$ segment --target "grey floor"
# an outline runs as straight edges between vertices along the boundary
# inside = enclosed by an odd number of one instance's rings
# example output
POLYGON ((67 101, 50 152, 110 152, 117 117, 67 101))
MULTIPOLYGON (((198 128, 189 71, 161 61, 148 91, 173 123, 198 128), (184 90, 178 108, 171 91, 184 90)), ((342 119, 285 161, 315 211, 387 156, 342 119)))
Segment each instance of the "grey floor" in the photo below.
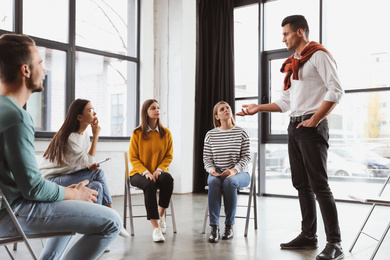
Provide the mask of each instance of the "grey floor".
MULTIPOLYGON (((318 220, 318 230, 319 248, 315 250, 281 250, 279 246, 280 242, 287 242, 300 232, 300 213, 297 199, 258 197, 258 229, 254 230, 253 221, 250 222, 248 236, 244 237, 245 219, 236 219, 234 240, 222 241, 217 244, 211 244, 206 241, 210 231, 208 226, 205 234, 201 234, 207 198, 206 194, 191 194, 179 195, 175 194, 173 198, 178 232, 173 235, 171 217, 167 218, 168 226, 165 243, 154 243, 151 237, 152 231, 150 223, 144 218, 135 219, 135 236, 128 238, 118 237, 110 247, 111 251, 102 255, 99 259, 109 260, 128 259, 168 259, 172 260, 181 259, 220 259, 226 260, 233 259, 296 260, 315 259, 325 245, 325 239, 321 216, 318 220)), ((375 247, 376 242, 362 235, 351 254, 348 250, 358 230, 370 207, 365 205, 346 203, 337 203, 343 240, 342 244, 345 252, 345 259, 362 260, 368 260, 375 247)), ((390 208, 378 208, 367 228, 367 232, 379 237, 389 221, 390 213, 390 208)), ((390 241, 388 237, 382 245, 375 259, 380 260, 390 259, 390 241)), ((13 252, 16 259, 31 259, 23 243, 19 245, 18 250, 13 252)), ((122 216, 123 212, 123 196, 114 197, 114 207, 122 216)), ((33 240, 32 245, 38 255, 42 249, 40 240, 33 240)), ((0 247, 0 259, 8 259, 4 247, 0 247)), ((133 195, 133 202, 142 202, 143 198, 142 194, 133 195)), ((245 203, 248 196, 242 193, 239 197, 239 203, 245 203)), ((236 215, 245 215, 245 209, 239 209, 236 215)), ((223 228, 223 218, 221 218, 221 225, 223 228)))

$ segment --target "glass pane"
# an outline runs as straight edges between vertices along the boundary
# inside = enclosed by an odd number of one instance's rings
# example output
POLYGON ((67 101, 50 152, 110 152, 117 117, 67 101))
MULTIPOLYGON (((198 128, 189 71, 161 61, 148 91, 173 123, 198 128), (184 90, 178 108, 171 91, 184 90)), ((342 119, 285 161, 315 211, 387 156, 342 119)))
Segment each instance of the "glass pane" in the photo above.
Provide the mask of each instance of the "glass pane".
MULTIPOLYGON (((244 116, 246 117, 237 116, 235 117, 235 121, 237 125, 245 129, 249 136, 250 140, 251 153, 252 152, 257 152, 258 150, 258 117, 259 116, 256 115, 252 116, 244 116)), ((240 100, 235 103, 236 113, 240 111, 243 104, 255 103, 254 102, 254 100, 240 100)))
POLYGON ((297 0, 293 1, 289 0, 280 0, 276 1, 272 1, 265 3, 264 7, 265 19, 265 25, 264 46, 265 50, 281 49, 286 48, 285 44, 282 41, 282 29, 281 24, 284 18, 290 15, 299 14, 304 15, 308 22, 310 32, 309 39, 313 41, 319 41, 319 1, 307 0, 297 0))
POLYGON ((66 72, 66 53, 62 51, 38 47, 40 53, 43 60, 46 73, 44 83, 45 90, 41 93, 36 93, 32 94, 26 106, 26 108, 33 118, 36 131, 42 131, 57 132, 64 120, 65 116, 65 98, 66 80, 65 76, 66 72))
POLYGON ((288 157, 288 149, 287 144, 266 144, 266 153, 265 157, 266 167, 266 194, 273 194, 295 196, 297 195, 297 191, 295 189, 292 185, 291 180, 291 176, 288 157))
MULTIPOLYGON (((285 58, 281 59, 275 59, 270 62, 270 99, 271 103, 279 99, 281 95, 281 91, 283 91, 283 82, 285 74, 280 72, 280 68, 285 60, 285 58)), ((289 122, 289 112, 284 113, 271 113, 270 116, 270 134, 287 134, 287 129, 289 122)))
POLYGON ((26 34, 61 42, 68 42, 69 20, 69 1, 65 0, 58 0, 54 1, 50 0, 37 0, 33 1, 23 1, 23 33, 26 34))
POLYGON ((110 52, 131 56, 135 56, 136 52, 136 38, 137 18, 136 13, 137 11, 136 0, 120 0, 114 1, 92 0, 76 1, 76 45, 100 50, 110 52))
POLYGON ((102 129, 101 136, 130 136, 132 131, 135 127, 135 106, 136 95, 135 91, 136 81, 136 64, 128 61, 85 53, 81 52, 77 52, 76 67, 76 98, 84 98, 90 100, 96 111, 102 129))
POLYGON ((258 28, 259 20, 258 16, 259 8, 258 4, 252 5, 234 9, 234 38, 235 86, 235 97, 241 97, 258 96, 258 37, 258 28))
POLYGON ((342 1, 330 0, 326 1, 324 17, 325 21, 324 34, 324 43, 335 58, 338 66, 340 78, 343 85, 344 89, 354 89, 371 88, 390 87, 390 81, 388 75, 390 68, 390 35, 382 30, 384 25, 388 23, 388 0, 379 0, 368 3, 362 0, 348 0, 342 1), (364 34, 364 36, 359 38, 359 44, 340 44, 349 42, 354 36, 364 34), (353 7, 353 12, 343 12, 344 8, 349 8, 353 7))
POLYGON ((13 26, 14 14, 13 16, 14 4, 13 6, 14 1, 12 0, 3 0, 1 1, 0 16, 0 29, 6 30, 9 31, 13 31, 13 26))

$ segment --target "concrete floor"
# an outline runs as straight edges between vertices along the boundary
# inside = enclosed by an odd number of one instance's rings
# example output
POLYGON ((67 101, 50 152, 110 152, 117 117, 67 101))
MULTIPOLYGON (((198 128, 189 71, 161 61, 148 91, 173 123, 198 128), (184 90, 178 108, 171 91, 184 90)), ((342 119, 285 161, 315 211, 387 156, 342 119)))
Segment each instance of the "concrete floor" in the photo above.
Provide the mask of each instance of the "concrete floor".
MULTIPOLYGON (((167 259, 172 260, 181 259, 210 259, 237 260, 241 259, 282 260, 296 260, 315 259, 316 255, 320 253, 325 245, 325 238, 321 216, 319 216, 318 230, 319 248, 315 250, 281 250, 279 246, 280 242, 287 242, 300 233, 300 213, 297 199, 258 197, 258 229, 254 230, 253 220, 250 221, 248 236, 244 237, 245 219, 236 219, 234 240, 222 241, 217 244, 211 244, 206 241, 210 231, 208 226, 205 234, 201 234, 207 198, 206 194, 193 194, 177 195, 173 196, 177 228, 177 233, 173 235, 171 217, 166 218, 168 226, 165 243, 154 243, 151 236, 152 232, 150 223, 144 218, 135 218, 135 236, 128 238, 118 237, 110 247, 111 251, 102 255, 99 259, 106 260, 133 259, 167 259)), ((337 203, 343 240, 342 244, 345 252, 345 259, 358 260, 369 260, 377 242, 362 235, 352 253, 348 252, 350 246, 362 222, 369 210, 370 206, 366 205, 346 203, 337 203)), ((379 237, 389 221, 389 208, 378 208, 367 228, 367 232, 379 237)), ((375 259, 380 260, 390 260, 390 241, 388 237, 383 243, 375 259)), ((31 259, 24 245, 20 244, 17 251, 13 252, 16 259, 31 259)), ((113 197, 115 209, 122 215, 123 211, 123 196, 113 197)), ((42 249, 41 242, 33 239, 32 245, 38 255, 42 249)), ((142 202, 143 198, 142 194, 133 195, 133 203, 142 202)), ((0 259, 8 259, 4 247, 0 247, 0 259)), ((239 203, 245 203, 248 196, 242 193, 239 197, 239 203)), ((245 215, 245 209, 239 209, 236 215, 245 215)), ((139 207, 139 213, 144 213, 143 208, 139 207)), ((220 224, 223 230, 223 217, 220 224)), ((130 233, 129 219, 127 228, 130 233)))

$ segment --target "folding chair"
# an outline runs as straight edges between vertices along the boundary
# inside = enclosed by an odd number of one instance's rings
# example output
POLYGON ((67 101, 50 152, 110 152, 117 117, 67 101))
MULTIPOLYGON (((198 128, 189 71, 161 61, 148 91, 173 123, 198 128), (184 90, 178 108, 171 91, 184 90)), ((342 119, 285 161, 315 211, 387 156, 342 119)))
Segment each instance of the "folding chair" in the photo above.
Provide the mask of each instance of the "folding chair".
MULTIPOLYGON (((131 236, 134 236, 134 218, 139 218, 144 217, 145 219, 146 215, 145 214, 141 215, 135 215, 133 212, 133 207, 141 206, 144 207, 144 204, 133 204, 131 198, 131 190, 142 190, 138 188, 133 186, 132 186, 130 182, 130 178, 128 178, 129 168, 129 161, 128 152, 124 152, 125 162, 125 186, 124 207, 124 211, 123 218, 124 228, 126 228, 126 221, 128 217, 130 220, 130 224, 131 236), (129 212, 129 216, 127 216, 127 208, 129 212)), ((165 213, 166 216, 171 216, 172 220, 173 233, 177 233, 175 217, 173 203, 173 202, 171 197, 169 206, 170 210, 170 213, 165 213)))
POLYGON ((379 193, 378 197, 362 198, 350 195, 351 198, 365 203, 372 203, 372 206, 358 233, 349 250, 350 253, 353 249, 357 241, 361 234, 363 234, 377 241, 378 241, 377 245, 372 255, 371 256, 370 260, 373 260, 382 243, 388 232, 390 228, 390 221, 379 239, 372 236, 364 232, 364 228, 368 221, 376 206, 390 206, 390 198, 386 198, 382 196, 381 196, 387 185, 390 179, 390 175, 389 175, 383 185, 379 193))
POLYGON ((0 190, 0 207, 3 203, 6 210, 19 233, 19 236, 9 237, 0 238, 0 245, 4 246, 11 259, 15 259, 14 258, 7 246, 7 244, 14 244, 14 250, 16 250, 16 243, 20 242, 24 242, 29 252, 34 260, 38 259, 35 254, 28 240, 28 239, 32 239, 37 238, 42 239, 61 236, 66 236, 73 235, 76 233, 70 232, 45 233, 26 235, 22 229, 17 219, 1 189, 0 190))
MULTIPOLYGON (((251 210, 252 206, 253 208, 254 213, 254 217, 251 219, 254 219, 254 228, 256 231, 257 227, 257 207, 256 176, 256 171, 257 153, 252 153, 252 168, 251 179, 249 187, 249 193, 248 204, 246 205, 237 205, 237 207, 247 207, 247 212, 246 216, 237 216, 236 214, 235 218, 245 218, 246 220, 244 235, 246 238, 248 231, 249 222, 251 210), (253 206, 252 205, 252 198, 253 200, 253 206)), ((206 210, 204 218, 204 222, 202 232, 202 234, 205 234, 207 222, 209 214, 209 209, 208 204, 207 202, 206 210)), ((245 188, 240 188, 237 190, 243 190, 247 188, 248 187, 243 187, 245 188)))

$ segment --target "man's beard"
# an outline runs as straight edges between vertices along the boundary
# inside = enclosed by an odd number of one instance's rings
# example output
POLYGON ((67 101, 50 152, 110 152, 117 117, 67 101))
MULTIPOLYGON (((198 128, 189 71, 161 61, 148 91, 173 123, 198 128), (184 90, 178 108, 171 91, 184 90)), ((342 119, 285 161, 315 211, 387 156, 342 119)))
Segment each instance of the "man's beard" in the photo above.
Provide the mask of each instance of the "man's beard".
POLYGON ((44 91, 44 88, 41 81, 39 84, 39 85, 33 83, 32 77, 30 77, 27 83, 27 88, 33 91, 31 92, 34 93, 39 93, 44 91))

